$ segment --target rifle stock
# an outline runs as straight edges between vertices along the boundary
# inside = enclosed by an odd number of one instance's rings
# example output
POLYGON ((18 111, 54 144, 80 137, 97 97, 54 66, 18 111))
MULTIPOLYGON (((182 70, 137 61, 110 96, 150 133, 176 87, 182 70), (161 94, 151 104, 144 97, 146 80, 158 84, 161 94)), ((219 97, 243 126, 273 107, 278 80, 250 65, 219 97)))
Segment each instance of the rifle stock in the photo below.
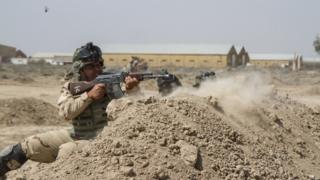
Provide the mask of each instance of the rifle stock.
POLYGON ((70 91, 72 95, 78 95, 83 93, 84 92, 90 91, 94 86, 96 84, 92 82, 86 82, 82 81, 84 82, 78 82, 70 83, 69 86, 69 91, 70 91))

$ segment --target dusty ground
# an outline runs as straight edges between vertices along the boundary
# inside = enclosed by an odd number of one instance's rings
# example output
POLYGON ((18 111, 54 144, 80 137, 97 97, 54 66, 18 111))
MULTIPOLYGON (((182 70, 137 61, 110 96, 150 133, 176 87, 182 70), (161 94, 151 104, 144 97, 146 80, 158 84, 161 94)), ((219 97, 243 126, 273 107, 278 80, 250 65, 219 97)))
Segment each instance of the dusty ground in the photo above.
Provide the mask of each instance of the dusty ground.
MULTIPOLYGON (((112 102, 108 107, 110 122, 101 135, 88 146, 68 157, 64 157, 51 164, 28 162, 20 170, 9 173, 8 179, 320 179, 320 70, 296 72, 291 72, 284 70, 267 70, 243 69, 239 70, 217 72, 217 80, 204 83, 198 91, 191 88, 194 73, 178 73, 185 88, 179 89, 168 97, 160 97, 156 95, 154 81, 143 83, 141 87, 146 90, 144 96, 123 98, 112 102)), ((59 93, 62 75, 53 73, 48 75, 28 72, 22 76, 18 76, 9 68, 0 72, 0 114, 1 142, 0 147, 16 142, 32 134, 66 127, 65 123, 57 117, 55 103, 59 93)))

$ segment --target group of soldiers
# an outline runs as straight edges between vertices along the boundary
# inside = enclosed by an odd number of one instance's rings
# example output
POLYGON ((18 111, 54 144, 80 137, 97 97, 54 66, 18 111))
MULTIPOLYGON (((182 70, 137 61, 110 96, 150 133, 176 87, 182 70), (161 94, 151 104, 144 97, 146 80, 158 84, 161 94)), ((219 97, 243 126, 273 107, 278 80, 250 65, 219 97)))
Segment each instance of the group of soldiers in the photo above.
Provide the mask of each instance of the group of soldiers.
MULTIPOLYGON (((76 150, 80 149, 94 139, 103 129, 107 124, 107 119, 106 106, 110 103, 110 99, 106 98, 106 85, 102 83, 97 83, 87 91, 76 95, 72 93, 70 85, 76 82, 82 82, 89 83, 95 80, 99 75, 103 73, 104 65, 101 49, 97 46, 90 43, 77 48, 73 56, 73 64, 71 69, 66 78, 67 82, 62 86, 60 95, 58 102, 59 115, 71 124, 69 128, 52 131, 34 135, 26 138, 22 141, 16 144, 10 145, 0 151, 0 179, 5 178, 6 172, 20 168, 27 160, 31 160, 39 162, 48 163, 52 162, 61 157, 70 155, 76 150)), ((164 75, 171 75, 164 78, 156 78, 159 93, 164 96, 172 93, 178 87, 183 86, 176 75, 170 74, 167 70, 163 69, 157 73, 164 75)), ((133 57, 126 71, 133 72, 143 72, 148 70, 147 64, 137 57, 133 57)), ((128 93, 139 85, 139 79, 133 76, 128 75, 123 80, 123 91, 128 93)), ((199 87, 202 81, 215 76, 214 72, 205 72, 196 76, 195 88, 199 87)))

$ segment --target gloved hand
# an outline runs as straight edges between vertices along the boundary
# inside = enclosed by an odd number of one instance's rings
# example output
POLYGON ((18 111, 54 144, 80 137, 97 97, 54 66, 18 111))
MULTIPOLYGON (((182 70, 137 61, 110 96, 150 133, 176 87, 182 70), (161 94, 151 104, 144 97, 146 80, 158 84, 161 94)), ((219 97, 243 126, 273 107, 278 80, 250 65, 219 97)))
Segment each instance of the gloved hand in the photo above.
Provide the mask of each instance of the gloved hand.
POLYGON ((105 84, 99 83, 101 84, 97 84, 87 93, 88 95, 88 97, 92 98, 94 100, 99 100, 104 97, 105 93, 105 84))

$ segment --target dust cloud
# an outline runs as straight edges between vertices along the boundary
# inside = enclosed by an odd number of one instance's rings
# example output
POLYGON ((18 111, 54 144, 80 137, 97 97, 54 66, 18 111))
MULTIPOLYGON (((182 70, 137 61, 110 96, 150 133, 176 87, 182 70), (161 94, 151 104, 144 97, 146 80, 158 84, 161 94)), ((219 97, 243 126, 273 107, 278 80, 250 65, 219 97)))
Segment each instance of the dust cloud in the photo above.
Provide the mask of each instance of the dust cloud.
POLYGON ((273 85, 271 83, 271 79, 270 75, 265 73, 259 72, 242 72, 244 73, 239 73, 232 76, 218 78, 212 80, 208 80, 202 83, 200 89, 188 88, 180 88, 175 91, 171 96, 179 96, 179 94, 188 94, 196 96, 205 97, 211 96, 217 100, 219 104, 223 107, 224 111, 231 113, 241 112, 253 108, 258 104, 259 104, 265 99, 271 96, 272 94, 273 85))

